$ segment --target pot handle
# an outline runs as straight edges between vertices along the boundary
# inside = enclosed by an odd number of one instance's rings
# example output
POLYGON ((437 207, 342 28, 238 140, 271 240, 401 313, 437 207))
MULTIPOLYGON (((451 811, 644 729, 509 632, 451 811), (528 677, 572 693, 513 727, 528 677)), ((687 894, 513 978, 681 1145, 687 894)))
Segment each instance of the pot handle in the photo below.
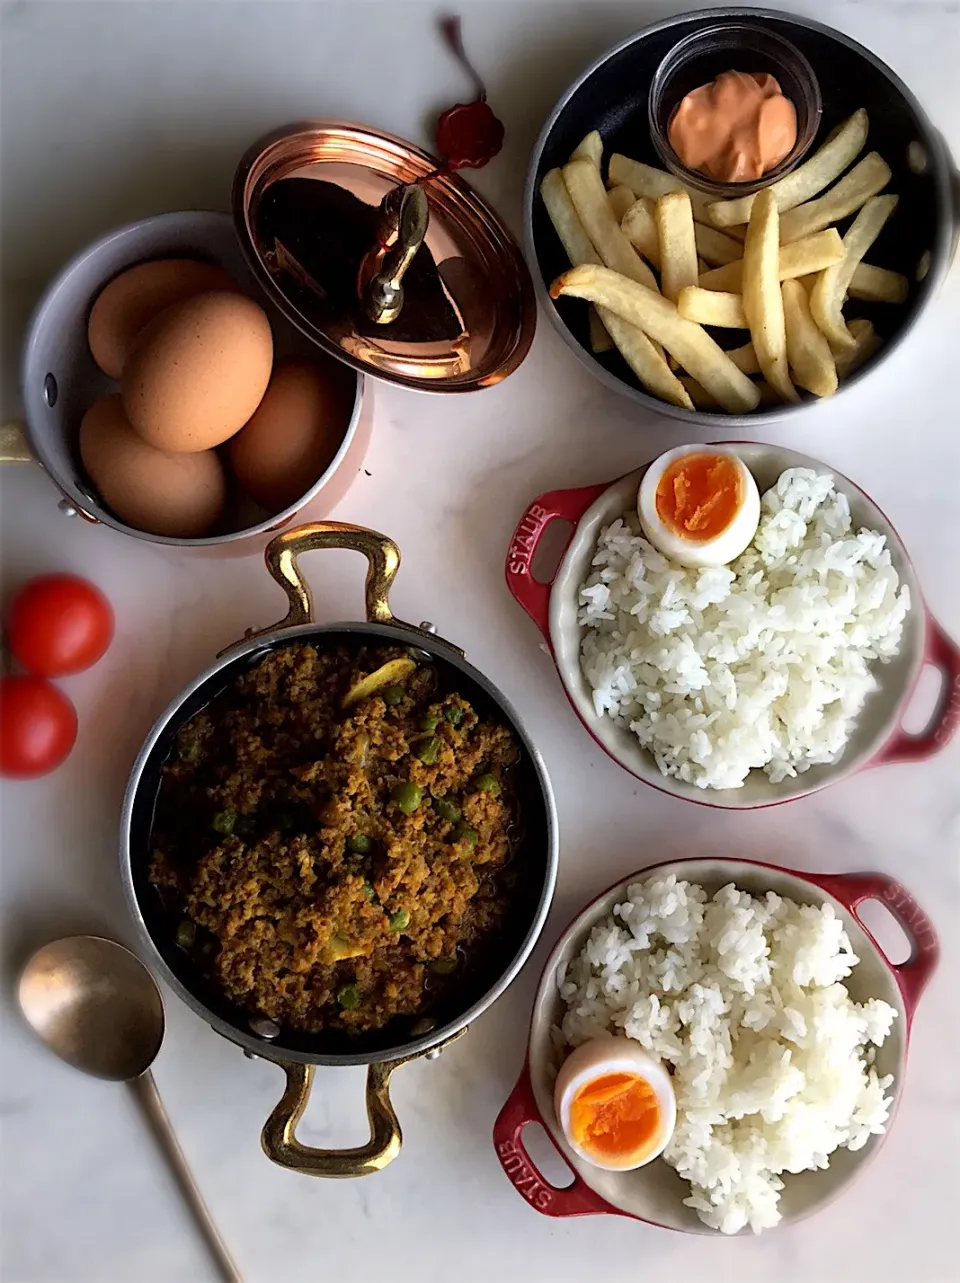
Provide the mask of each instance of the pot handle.
POLYGON ((34 456, 30 448, 27 438, 24 423, 14 420, 0 424, 0 463, 18 463, 34 461, 34 456))
MULTIPOLYGON (((280 630, 314 622, 313 597, 308 583, 301 573, 297 560, 303 553, 323 549, 347 549, 361 552, 367 558, 368 568, 365 585, 366 616, 369 621, 396 625, 432 641, 441 640, 425 630, 395 618, 389 604, 389 594, 400 564, 401 556, 398 546, 387 536, 366 528, 346 523, 328 521, 302 525, 278 535, 267 545, 264 555, 268 570, 287 595, 290 607, 284 619, 263 628, 246 630, 244 641, 280 630)), ((444 643, 453 650, 464 653, 450 642, 444 643)))
POLYGON ((540 541, 549 525, 557 519, 567 520, 575 526, 594 501, 610 487, 608 483, 576 489, 555 491, 542 495, 532 502, 520 519, 511 541, 506 561, 506 581, 511 594, 536 624, 549 644, 549 602, 552 583, 538 581, 532 574, 532 561, 540 541))
POLYGON ((278 1165, 305 1175, 332 1178, 351 1178, 370 1174, 383 1169, 399 1154, 402 1142, 401 1128, 389 1096, 389 1084, 393 1071, 406 1061, 402 1059, 369 1065, 365 1093, 371 1137, 364 1145, 340 1150, 328 1150, 306 1146, 296 1139, 295 1132, 309 1099, 315 1066, 296 1063, 283 1063, 287 1081, 283 1095, 264 1126, 261 1135, 262 1147, 268 1158, 278 1165))
POLYGON ((908 733, 900 727, 874 760, 872 764, 914 762, 923 760, 935 754, 947 745, 960 728, 960 650, 928 611, 926 631, 927 638, 924 661, 938 670, 941 674, 942 684, 937 704, 925 729, 917 734, 908 733))
POLYGON ((888 875, 880 873, 852 873, 825 875, 803 873, 804 878, 829 893, 848 910, 872 939, 869 928, 863 923, 856 911, 861 903, 873 899, 883 904, 897 921, 910 941, 911 955, 905 962, 898 964, 887 962, 894 974, 903 998, 909 1028, 921 996, 938 964, 940 948, 936 931, 929 917, 903 885, 888 875))
MULTIPOLYGON (((590 1189, 579 1173, 574 1172, 574 1181, 570 1186, 562 1188, 551 1185, 536 1168, 522 1142, 522 1132, 529 1123, 542 1123, 530 1079, 529 1064, 525 1064, 518 1081, 499 1114, 493 1129, 494 1146, 501 1165, 509 1180, 534 1209, 547 1216, 560 1217, 613 1213, 618 1211, 590 1189)), ((551 1136, 551 1141, 559 1154, 564 1157, 551 1136)))
POLYGON ((268 570, 287 595, 290 609, 284 619, 269 627, 248 633, 251 637, 285 628, 314 622, 313 598, 309 585, 300 572, 298 558, 305 552, 331 548, 357 550, 367 558, 368 566, 365 588, 366 614, 370 622, 390 623, 394 619, 389 604, 389 594, 400 564, 400 550, 389 537, 368 529, 344 523, 330 521, 306 524, 277 535, 266 547, 264 555, 268 570))

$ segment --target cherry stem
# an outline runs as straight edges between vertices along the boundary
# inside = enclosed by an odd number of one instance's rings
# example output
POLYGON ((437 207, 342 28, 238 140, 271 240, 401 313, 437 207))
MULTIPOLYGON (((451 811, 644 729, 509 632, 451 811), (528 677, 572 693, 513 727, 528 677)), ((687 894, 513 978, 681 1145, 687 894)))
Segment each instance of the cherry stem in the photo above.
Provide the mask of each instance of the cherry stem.
POLYGON ((461 25, 461 20, 459 16, 448 16, 440 19, 440 28, 448 46, 461 65, 473 81, 478 99, 485 102, 487 95, 484 83, 466 55, 462 42, 461 25))

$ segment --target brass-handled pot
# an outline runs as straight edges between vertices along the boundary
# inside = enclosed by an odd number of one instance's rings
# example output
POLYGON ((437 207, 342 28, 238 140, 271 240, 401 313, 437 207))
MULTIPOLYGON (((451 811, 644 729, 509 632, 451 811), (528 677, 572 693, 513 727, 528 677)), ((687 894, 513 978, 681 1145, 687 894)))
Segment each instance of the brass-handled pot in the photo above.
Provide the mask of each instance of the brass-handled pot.
POLYGON ((556 880, 558 841, 554 800, 542 760, 514 709, 489 679, 471 665, 456 646, 434 635, 430 625, 413 626, 393 617, 388 596, 401 559, 397 546, 383 534, 338 522, 304 525, 275 537, 264 552, 268 569, 287 594, 290 609, 280 623, 252 632, 225 652, 175 699, 150 731, 133 768, 123 806, 120 841, 121 869, 127 897, 155 968, 174 991, 216 1031, 249 1052, 280 1064, 286 1072, 286 1091, 261 1132, 264 1150, 275 1163, 305 1174, 333 1177, 360 1176, 381 1169, 398 1155, 402 1133, 389 1097, 389 1079, 396 1068, 419 1057, 433 1058, 503 993, 529 956, 546 920, 556 880), (233 1004, 214 990, 175 941, 173 925, 149 879, 150 836, 163 765, 181 727, 241 672, 271 651, 300 641, 324 648, 358 641, 410 648, 416 659, 438 665, 475 708, 509 725, 522 747, 516 773, 516 793, 523 816, 523 839, 513 859, 523 862, 523 876, 517 879, 516 895, 493 956, 443 999, 429 1019, 414 1020, 399 1035, 396 1026, 369 1034, 305 1033, 286 1030, 233 1004), (366 1102, 371 1131, 370 1141, 353 1149, 328 1151, 307 1147, 296 1139, 295 1130, 309 1097, 314 1065, 368 1066, 366 1102), (314 623, 312 596, 298 563, 302 553, 325 548, 348 548, 367 557, 366 622, 314 623))

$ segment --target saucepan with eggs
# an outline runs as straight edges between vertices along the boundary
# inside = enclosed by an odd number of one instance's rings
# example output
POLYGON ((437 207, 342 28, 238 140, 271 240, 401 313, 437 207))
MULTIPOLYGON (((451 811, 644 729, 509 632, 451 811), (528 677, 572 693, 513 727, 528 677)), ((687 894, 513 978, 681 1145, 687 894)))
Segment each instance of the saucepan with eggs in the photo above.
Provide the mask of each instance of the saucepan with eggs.
POLYGON ((919 761, 944 747, 960 726, 960 650, 927 610, 908 555, 890 521, 856 484, 817 460, 781 447, 745 442, 678 447, 612 483, 542 494, 526 509, 511 542, 505 569, 509 589, 545 636, 573 709, 597 743, 631 774, 662 791, 710 806, 741 809, 773 805, 812 793, 871 764, 919 761), (903 716, 924 667, 937 669, 941 682, 934 709, 916 734, 903 729, 903 716), (532 562, 544 533, 555 520, 571 523, 573 533, 549 582, 536 578, 532 562))
POLYGON ((361 466, 370 437, 371 415, 365 405, 364 378, 306 343, 255 286, 227 214, 192 211, 164 214, 115 230, 84 251, 53 283, 35 313, 24 348, 22 386, 29 454, 43 466, 63 495, 61 510, 158 544, 197 547, 231 545, 287 522, 304 504, 321 497, 323 511, 341 499, 361 466))
POLYGON ((284 128, 255 144, 243 159, 235 179, 232 215, 199 211, 167 213, 113 231, 82 252, 55 280, 35 311, 26 340, 22 365, 23 429, 6 424, 0 453, 5 461, 38 460, 62 494, 60 510, 160 545, 254 548, 243 541, 281 527, 309 502, 313 515, 325 515, 343 497, 361 467, 371 433, 370 378, 437 393, 470 391, 497 383, 519 365, 531 343, 536 316, 531 282, 517 244, 485 202, 436 158, 393 136, 344 123, 315 121, 284 128))

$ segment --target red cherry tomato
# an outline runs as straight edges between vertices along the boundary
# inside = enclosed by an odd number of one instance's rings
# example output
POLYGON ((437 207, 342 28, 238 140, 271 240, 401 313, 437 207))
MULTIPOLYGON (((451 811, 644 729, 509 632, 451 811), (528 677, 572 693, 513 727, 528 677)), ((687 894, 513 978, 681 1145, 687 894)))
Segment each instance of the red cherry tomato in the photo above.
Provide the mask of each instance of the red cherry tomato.
POLYGON ((5 777, 28 778, 48 774, 63 762, 73 747, 77 734, 77 714, 72 704, 53 683, 31 674, 0 677, 0 775, 5 777))
POLYGON ((37 578, 24 585, 13 597, 8 610, 8 639, 10 650, 23 667, 35 674, 48 677, 63 676, 78 672, 97 662, 106 651, 113 637, 114 621, 112 608, 100 590, 85 579, 71 574, 52 574, 37 578))

